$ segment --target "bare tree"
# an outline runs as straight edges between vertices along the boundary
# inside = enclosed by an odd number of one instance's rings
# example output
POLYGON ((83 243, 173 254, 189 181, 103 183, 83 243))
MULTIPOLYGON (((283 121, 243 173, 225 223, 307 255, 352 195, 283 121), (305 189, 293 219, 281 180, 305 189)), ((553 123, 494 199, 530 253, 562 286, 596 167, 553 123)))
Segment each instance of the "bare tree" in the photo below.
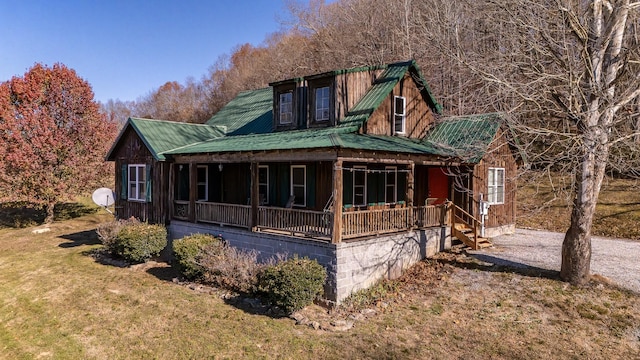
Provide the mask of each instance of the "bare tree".
POLYGON ((465 44, 457 44, 457 49, 445 51, 475 73, 481 75, 485 83, 483 90, 488 98, 497 101, 511 113, 522 139, 526 140, 528 156, 538 164, 560 168, 573 175, 573 205, 570 225, 563 242, 561 276, 565 280, 575 284, 585 283, 589 279, 591 251, 591 230, 599 194, 606 170, 621 160, 619 149, 631 146, 629 140, 637 137, 631 109, 640 95, 640 81, 637 75, 640 69, 638 43, 634 40, 633 29, 637 22, 634 11, 640 4, 629 0, 508 0, 488 0, 468 3, 476 24, 467 29, 479 33, 487 30, 489 35, 481 48, 465 44))

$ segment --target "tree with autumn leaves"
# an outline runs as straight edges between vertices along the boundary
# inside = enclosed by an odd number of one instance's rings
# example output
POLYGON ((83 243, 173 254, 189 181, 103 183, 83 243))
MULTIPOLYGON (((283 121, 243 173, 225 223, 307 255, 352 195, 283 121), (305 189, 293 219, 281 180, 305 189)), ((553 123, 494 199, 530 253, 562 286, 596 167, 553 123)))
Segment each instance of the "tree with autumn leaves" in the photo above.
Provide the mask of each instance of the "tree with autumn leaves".
POLYGON ((14 77, 0 85, 0 201, 23 201, 46 209, 45 223, 53 222, 55 203, 71 200, 77 195, 89 191, 99 185, 100 179, 105 179, 112 172, 104 157, 116 134, 116 124, 106 120, 94 98, 91 86, 71 69, 61 64, 55 64, 52 68, 37 63, 21 77, 14 77))

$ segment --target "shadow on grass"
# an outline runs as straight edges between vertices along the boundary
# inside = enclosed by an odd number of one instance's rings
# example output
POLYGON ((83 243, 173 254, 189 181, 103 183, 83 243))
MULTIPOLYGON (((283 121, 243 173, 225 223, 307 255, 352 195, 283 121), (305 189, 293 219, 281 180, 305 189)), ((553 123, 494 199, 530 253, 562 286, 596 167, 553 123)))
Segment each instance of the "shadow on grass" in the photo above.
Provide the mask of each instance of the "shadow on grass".
POLYGON ((489 272, 517 274, 523 276, 529 277, 544 278, 555 280, 561 280, 559 271, 551 270, 511 261, 485 254, 470 254, 464 251, 464 259, 457 258, 445 258, 435 260, 440 263, 463 269, 484 271, 489 272))
POLYGON ((69 240, 69 242, 65 242, 58 245, 59 247, 64 248, 71 248, 84 245, 97 245, 101 244, 99 239, 95 230, 88 230, 79 232, 63 235, 59 237, 66 240, 69 240))
MULTIPOLYGON (((6 202, 0 204, 0 228, 22 228, 39 225, 43 223, 46 216, 46 212, 44 208, 39 208, 33 204, 26 202, 6 202)), ((86 215, 93 214, 99 211, 97 207, 75 202, 63 203, 56 204, 54 211, 54 221, 62 221, 80 217, 86 215)))
POLYGON ((158 266, 152 267, 147 269, 146 272, 154 276, 160 280, 169 282, 173 282, 175 279, 180 277, 180 272, 173 266, 158 266))

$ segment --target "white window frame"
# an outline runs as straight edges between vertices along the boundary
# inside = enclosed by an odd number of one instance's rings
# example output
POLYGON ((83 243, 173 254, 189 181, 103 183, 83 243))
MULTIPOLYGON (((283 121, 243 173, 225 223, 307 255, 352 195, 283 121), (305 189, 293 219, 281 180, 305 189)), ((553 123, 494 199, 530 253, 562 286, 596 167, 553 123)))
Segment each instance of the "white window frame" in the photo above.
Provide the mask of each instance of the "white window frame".
POLYGON ((353 180, 353 197, 352 202, 353 206, 367 206, 367 166, 353 166, 354 173, 352 178, 353 180), (364 175, 364 184, 360 185, 356 185, 356 174, 360 171, 362 171, 364 175), (362 203, 356 203, 356 188, 362 188, 362 192, 363 196, 362 203))
POLYGON ((394 96, 394 105, 393 103, 394 111, 394 115, 392 120, 393 130, 395 134, 406 134, 406 98, 402 96, 394 96), (402 109, 398 109, 397 103, 400 98, 402 101, 402 109), (397 122, 399 119, 401 122, 401 129, 397 129, 397 122))
POLYGON ((386 166, 385 169, 385 204, 393 204, 397 203, 398 180, 398 174, 397 167, 393 166, 386 166), (387 199, 388 190, 391 186, 393 189, 393 199, 387 199), (389 185, 388 179, 389 179, 389 175, 393 175, 394 183, 389 185))
POLYGON ((264 186, 266 189, 264 201, 264 204, 269 204, 269 166, 267 165, 259 165, 258 170, 258 188, 259 190, 261 186, 264 186), (263 170, 261 169, 266 169, 266 183, 264 183, 260 182, 260 170, 263 170))
POLYGON ((285 92, 279 93, 278 97, 279 103, 278 102, 279 116, 279 124, 285 125, 293 123, 293 91, 287 91, 285 92), (288 101, 284 101, 283 97, 288 96, 291 99, 288 101), (285 109, 284 104, 288 105, 286 112, 285 109), (286 117, 289 120, 285 120, 286 117))
POLYGON ((128 185, 128 200, 133 201, 146 202, 146 164, 129 164, 128 167, 127 179, 128 185), (135 176, 132 176, 132 169, 136 169, 134 171, 135 176), (138 179, 140 178, 139 174, 142 173, 142 179, 138 179), (142 188, 145 191, 141 191, 142 188))
POLYGON ((324 86, 315 88, 314 92, 315 98, 315 122, 324 122, 329 121, 331 117, 330 114, 331 103, 330 102, 330 86, 324 86), (322 106, 323 100, 327 99, 326 100, 326 107, 322 106), (325 110, 327 115, 324 117, 325 110), (326 89, 326 94, 324 93, 326 89), (321 116, 318 115, 321 114, 321 116))
MULTIPOLYGON (((196 193, 198 195, 200 186, 204 186, 204 198, 198 198, 197 201, 204 201, 204 202, 208 201, 208 195, 209 185, 208 181, 209 176, 208 165, 198 165, 196 170, 204 169, 205 171, 205 178, 204 182, 199 181, 199 180, 200 179, 196 178, 197 182, 196 193)), ((196 175, 197 176, 198 175, 198 171, 197 170, 196 175)))
POLYGON ((490 205, 497 205, 504 204, 505 192, 505 168, 493 167, 488 168, 487 181, 487 185, 488 189, 487 196, 487 200, 490 205), (493 172, 493 176, 491 175, 493 172))
POLYGON ((294 198, 292 206, 295 207, 306 207, 307 185, 306 169, 306 165, 291 165, 290 170, 290 195, 294 196, 294 187, 302 187, 304 191, 304 196, 301 203, 298 198, 294 198), (294 184, 294 169, 303 169, 303 184, 294 184))

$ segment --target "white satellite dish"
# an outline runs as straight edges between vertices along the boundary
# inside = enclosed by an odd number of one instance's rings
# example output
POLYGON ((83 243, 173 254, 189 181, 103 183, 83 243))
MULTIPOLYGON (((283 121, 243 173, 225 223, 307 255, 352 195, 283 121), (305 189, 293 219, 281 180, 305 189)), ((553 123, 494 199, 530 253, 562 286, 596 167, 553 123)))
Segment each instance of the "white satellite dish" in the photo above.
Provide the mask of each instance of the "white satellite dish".
POLYGON ((111 189, 107 188, 98 188, 93 192, 92 197, 93 202, 99 206, 104 207, 107 211, 111 213, 107 208, 115 203, 115 193, 111 189))

